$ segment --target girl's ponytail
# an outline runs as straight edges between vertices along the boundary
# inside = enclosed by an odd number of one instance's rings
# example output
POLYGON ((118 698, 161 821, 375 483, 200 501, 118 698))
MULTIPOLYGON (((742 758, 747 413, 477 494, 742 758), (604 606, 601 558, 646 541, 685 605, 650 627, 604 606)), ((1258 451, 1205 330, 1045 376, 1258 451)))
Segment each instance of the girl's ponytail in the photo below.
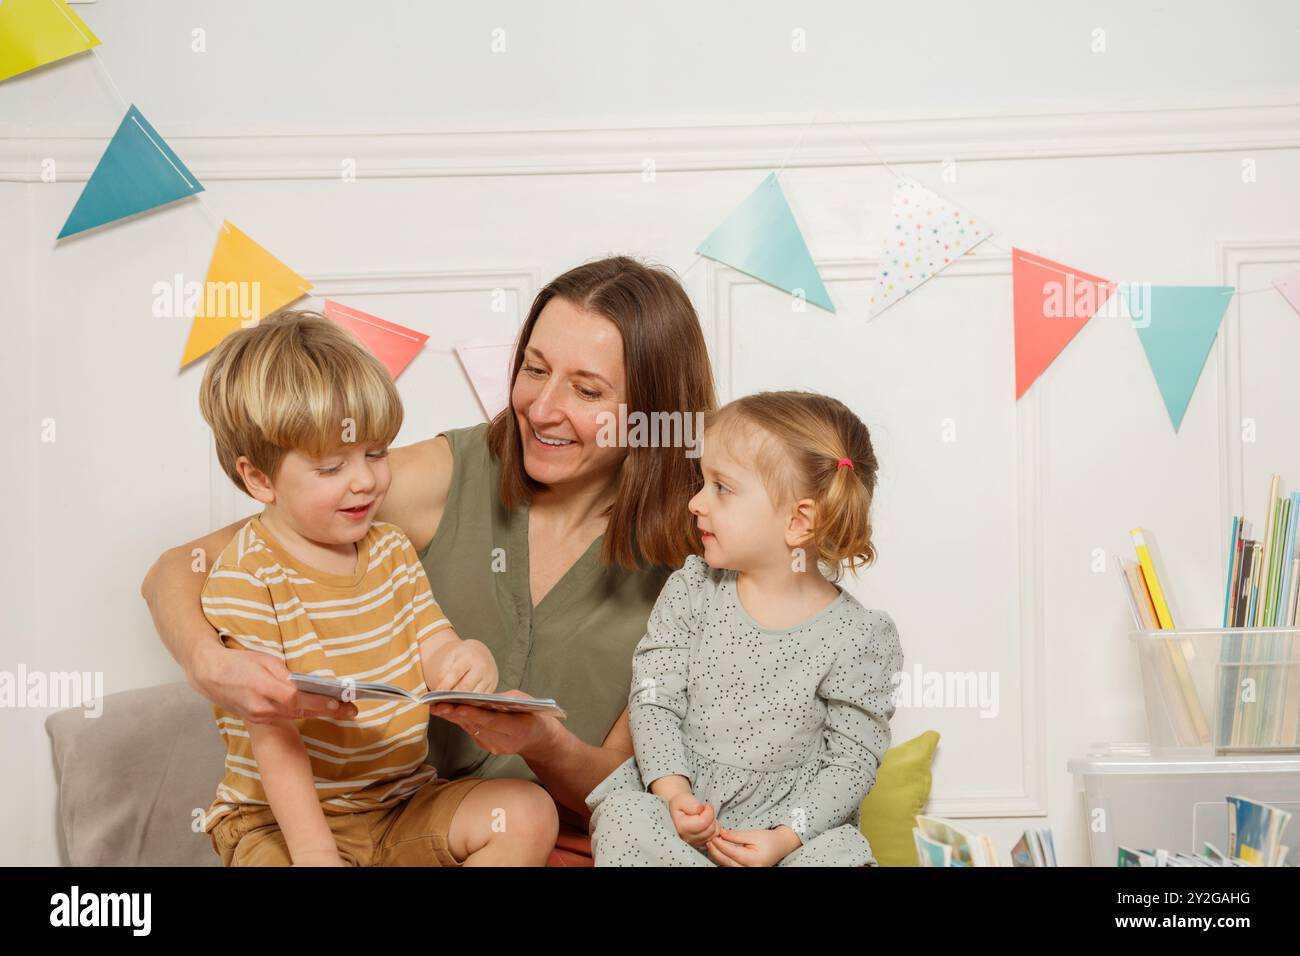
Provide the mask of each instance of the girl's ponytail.
POLYGON ((870 511, 876 485, 878 465, 867 427, 848 407, 836 399, 813 392, 791 391, 768 391, 745 396, 705 416, 705 428, 723 433, 734 429, 757 427, 773 440, 761 443, 755 465, 776 507, 804 498, 812 498, 817 508, 812 534, 803 544, 807 557, 829 566, 832 580, 838 581, 845 566, 852 570, 873 564, 878 554, 872 540, 870 511))

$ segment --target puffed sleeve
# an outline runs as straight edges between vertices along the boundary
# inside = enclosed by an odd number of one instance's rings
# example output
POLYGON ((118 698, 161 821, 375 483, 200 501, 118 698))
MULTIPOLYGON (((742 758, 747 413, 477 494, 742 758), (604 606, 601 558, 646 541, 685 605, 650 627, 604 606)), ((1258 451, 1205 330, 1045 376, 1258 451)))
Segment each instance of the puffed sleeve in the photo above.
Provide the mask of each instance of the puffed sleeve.
POLYGON ((686 759, 682 736, 682 723, 686 715, 688 666, 699 623, 696 600, 702 587, 706 567, 698 556, 690 556, 682 568, 670 575, 650 614, 646 633, 635 648, 632 666, 632 685, 629 697, 629 722, 637 765, 646 789, 655 780, 666 775, 679 774, 691 779, 692 774, 686 759))
POLYGON ((828 705, 818 772, 806 787, 787 797, 780 822, 796 831, 803 842, 853 820, 863 800, 874 784, 878 767, 891 741, 890 720, 894 713, 894 675, 903 669, 903 657, 896 626, 886 611, 868 610, 861 626, 851 628, 830 669, 819 684, 817 694, 828 705))

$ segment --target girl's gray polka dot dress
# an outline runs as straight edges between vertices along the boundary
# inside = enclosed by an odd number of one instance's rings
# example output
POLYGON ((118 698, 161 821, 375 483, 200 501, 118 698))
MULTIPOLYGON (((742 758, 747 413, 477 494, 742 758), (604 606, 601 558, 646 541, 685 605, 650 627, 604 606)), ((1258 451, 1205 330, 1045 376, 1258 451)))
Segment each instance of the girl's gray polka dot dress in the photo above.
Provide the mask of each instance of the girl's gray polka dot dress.
POLYGON ((671 821, 667 800, 649 791, 650 782, 669 773, 687 777, 697 798, 711 803, 723 828, 764 829, 783 824, 797 831, 803 843, 778 865, 847 866, 877 865, 870 844, 858 829, 861 801, 874 784, 878 764, 890 744, 894 674, 904 667, 896 625, 885 611, 867 609, 846 590, 816 616, 792 628, 772 629, 756 624, 737 599, 735 571, 713 568, 694 555, 667 580, 634 653, 629 713, 635 753, 586 796, 596 866, 672 865, 715 866, 707 851, 684 842, 671 821))

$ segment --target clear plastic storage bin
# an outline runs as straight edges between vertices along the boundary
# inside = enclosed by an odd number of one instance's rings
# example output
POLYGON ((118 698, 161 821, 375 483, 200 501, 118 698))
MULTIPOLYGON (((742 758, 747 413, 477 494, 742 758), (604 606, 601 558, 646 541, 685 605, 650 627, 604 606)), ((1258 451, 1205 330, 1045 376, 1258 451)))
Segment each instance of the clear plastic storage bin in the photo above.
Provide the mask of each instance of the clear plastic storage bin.
POLYGON ((1177 629, 1131 632, 1139 657, 1152 753, 1247 754, 1300 753, 1300 628, 1177 629))
POLYGON ((1137 849, 1164 849, 1201 855, 1207 840, 1221 852, 1228 853, 1228 795, 1242 796, 1286 810, 1295 815, 1281 835, 1281 842, 1291 848, 1283 865, 1293 866, 1300 851, 1300 756, 1261 755, 1213 756, 1154 754, 1144 744, 1097 745, 1090 754, 1067 762, 1083 801, 1092 866, 1117 866, 1117 848, 1122 845, 1137 849))

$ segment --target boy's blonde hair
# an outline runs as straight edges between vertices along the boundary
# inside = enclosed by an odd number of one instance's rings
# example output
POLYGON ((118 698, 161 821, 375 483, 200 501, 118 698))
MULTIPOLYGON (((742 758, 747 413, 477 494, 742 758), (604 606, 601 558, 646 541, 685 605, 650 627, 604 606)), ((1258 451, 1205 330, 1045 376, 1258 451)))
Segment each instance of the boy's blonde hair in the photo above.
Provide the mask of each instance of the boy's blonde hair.
POLYGON ((273 481, 284 456, 292 449, 318 459, 349 442, 390 444, 401 428, 404 414, 400 396, 386 367, 345 329, 316 311, 283 309, 251 327, 234 332, 221 341, 209 358, 200 388, 200 410, 213 431, 220 465, 237 487, 249 493, 234 464, 242 454, 273 481))
POLYGON ((845 562, 855 575, 858 567, 870 566, 878 555, 873 543, 870 510, 876 485, 878 465, 867 427, 848 407, 834 398, 807 391, 765 391, 737 399, 705 415, 704 424, 709 437, 728 449, 742 448, 741 436, 757 439, 754 461, 735 459, 757 472, 775 508, 783 508, 802 498, 813 498, 817 514, 808 548, 831 569, 833 582, 840 580, 845 562), (841 458, 849 458, 853 468, 837 465, 841 458))

